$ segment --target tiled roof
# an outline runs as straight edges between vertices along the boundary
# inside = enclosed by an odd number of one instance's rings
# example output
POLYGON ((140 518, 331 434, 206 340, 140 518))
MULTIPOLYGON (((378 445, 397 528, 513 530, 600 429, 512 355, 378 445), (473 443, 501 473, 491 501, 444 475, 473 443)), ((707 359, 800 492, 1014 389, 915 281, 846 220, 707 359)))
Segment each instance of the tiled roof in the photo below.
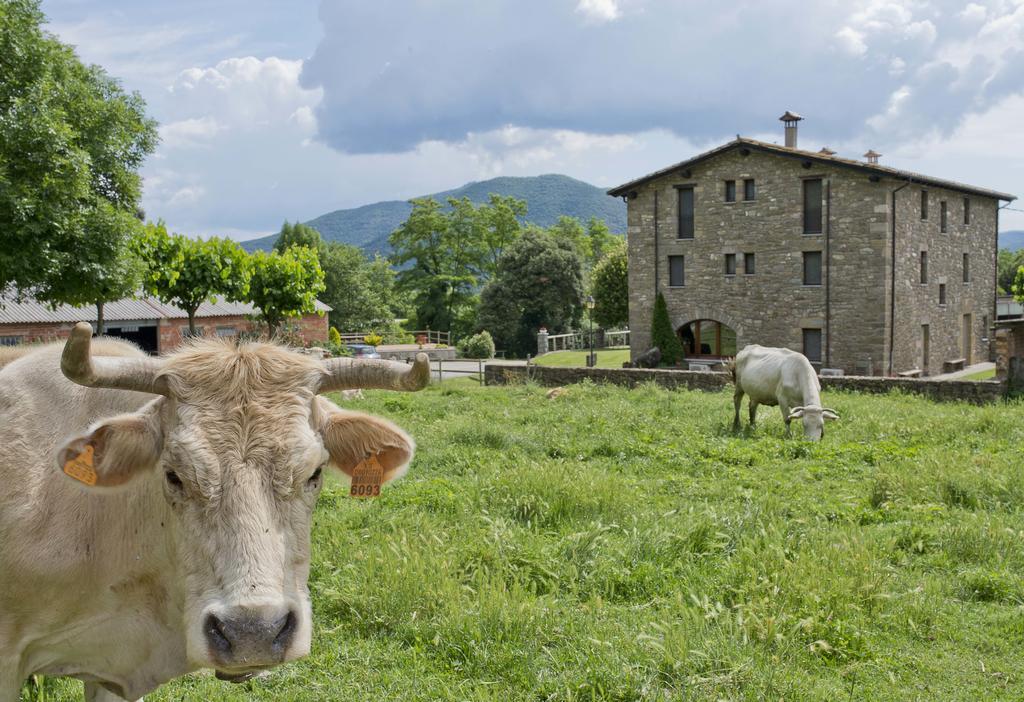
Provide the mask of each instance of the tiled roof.
MULTIPOLYGON (((17 303, 12 295, 0 295, 0 324, 53 323, 72 323, 80 321, 96 322, 97 318, 95 306, 75 307, 68 305, 60 305, 53 309, 31 298, 17 303)), ((104 304, 104 319, 108 322, 187 318, 187 313, 172 305, 163 304, 152 296, 138 299, 124 299, 104 304)), ((255 309, 251 304, 219 301, 215 303, 204 303, 197 311, 197 318, 231 316, 243 316, 255 314, 255 309)), ((331 308, 318 300, 315 305, 318 312, 330 312, 331 308)))
POLYGON ((1014 195, 924 175, 891 167, 843 158, 820 152, 805 151, 742 137, 736 139, 694 157, 659 170, 606 191, 609 195, 618 196, 626 195, 633 188, 654 179, 694 165, 733 148, 743 147, 804 160, 860 170, 871 174, 974 194, 1005 201, 1012 201, 1016 199, 1014 195))

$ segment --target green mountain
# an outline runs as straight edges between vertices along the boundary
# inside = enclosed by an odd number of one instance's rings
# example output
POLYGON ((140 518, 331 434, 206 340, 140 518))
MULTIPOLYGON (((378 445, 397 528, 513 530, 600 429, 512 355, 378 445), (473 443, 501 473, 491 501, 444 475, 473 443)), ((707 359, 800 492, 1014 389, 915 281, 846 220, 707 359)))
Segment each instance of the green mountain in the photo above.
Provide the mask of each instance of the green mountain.
POLYGON ((1007 249, 1013 251, 1024 249, 1024 230, 1012 230, 1000 232, 998 240, 1000 249, 1007 249))
MULTIPOLYGON (((551 226, 562 215, 575 216, 585 223, 592 216, 605 220, 612 232, 624 233, 626 229, 626 205, 619 199, 608 196, 603 189, 563 175, 551 174, 532 177, 502 177, 467 184, 456 189, 428 195, 443 203, 448 198, 468 198, 475 203, 485 203, 491 193, 514 197, 527 201, 528 207, 527 220, 541 226, 551 226)), ((388 251, 387 237, 409 216, 411 205, 406 201, 384 201, 351 209, 337 210, 305 222, 319 231, 325 240, 353 244, 370 253, 388 251)), ((248 251, 272 248, 277 234, 240 243, 248 251)))

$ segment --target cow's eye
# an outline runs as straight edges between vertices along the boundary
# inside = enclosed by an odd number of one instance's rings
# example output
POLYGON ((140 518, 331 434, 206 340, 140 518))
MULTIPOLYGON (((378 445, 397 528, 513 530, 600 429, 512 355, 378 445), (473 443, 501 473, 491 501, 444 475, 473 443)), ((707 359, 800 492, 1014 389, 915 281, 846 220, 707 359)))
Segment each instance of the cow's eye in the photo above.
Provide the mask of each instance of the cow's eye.
POLYGON ((176 489, 181 489, 183 486, 182 480, 180 478, 176 473, 172 471, 165 472, 165 477, 168 484, 172 487, 176 489))
POLYGON ((307 485, 311 487, 315 486, 319 480, 322 474, 322 468, 319 466, 309 479, 307 485))

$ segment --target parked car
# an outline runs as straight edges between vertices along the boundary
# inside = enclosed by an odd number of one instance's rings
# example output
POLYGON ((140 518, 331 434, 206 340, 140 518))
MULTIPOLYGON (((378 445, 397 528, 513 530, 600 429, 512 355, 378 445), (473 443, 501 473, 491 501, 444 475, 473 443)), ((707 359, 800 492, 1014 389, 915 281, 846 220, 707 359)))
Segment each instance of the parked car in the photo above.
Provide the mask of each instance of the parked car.
POLYGON ((381 358, 375 346, 364 344, 349 344, 348 347, 353 353, 353 357, 358 358, 373 359, 377 359, 381 358))

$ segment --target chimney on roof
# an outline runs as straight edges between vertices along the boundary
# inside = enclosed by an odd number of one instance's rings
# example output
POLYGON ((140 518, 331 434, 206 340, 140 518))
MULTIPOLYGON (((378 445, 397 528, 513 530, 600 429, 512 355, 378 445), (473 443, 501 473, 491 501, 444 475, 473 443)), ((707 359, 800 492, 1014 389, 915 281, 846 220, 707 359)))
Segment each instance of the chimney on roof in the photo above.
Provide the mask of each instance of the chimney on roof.
POLYGON ((872 149, 865 153, 864 156, 867 160, 869 164, 878 164, 879 159, 882 154, 876 152, 872 149))
POLYGON ((797 148, 797 123, 803 119, 801 116, 787 110, 779 119, 784 122, 785 128, 785 146, 788 148, 797 148))
POLYGON ((837 152, 833 150, 826 146, 819 150, 819 154, 826 156, 834 156, 837 152))

